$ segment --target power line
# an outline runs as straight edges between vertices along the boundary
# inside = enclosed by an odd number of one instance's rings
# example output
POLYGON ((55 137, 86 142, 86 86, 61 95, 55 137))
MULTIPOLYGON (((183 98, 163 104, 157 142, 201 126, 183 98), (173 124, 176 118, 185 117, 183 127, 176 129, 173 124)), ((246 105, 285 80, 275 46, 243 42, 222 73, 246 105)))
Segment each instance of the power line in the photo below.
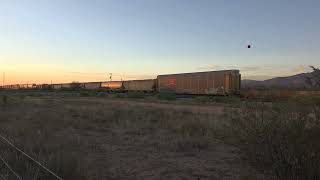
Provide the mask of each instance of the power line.
POLYGON ((41 167, 47 171, 55 177, 60 180, 62 180, 62 178, 57 175, 52 171, 50 170, 39 162, 33 158, 17 147, 7 139, 1 135, 0 136, 1 140, 2 139, 12 147, 22 154, 27 157, 41 167))
POLYGON ((11 172, 20 180, 23 180, 21 178, 10 166, 4 159, 0 154, 0 159, 11 172))

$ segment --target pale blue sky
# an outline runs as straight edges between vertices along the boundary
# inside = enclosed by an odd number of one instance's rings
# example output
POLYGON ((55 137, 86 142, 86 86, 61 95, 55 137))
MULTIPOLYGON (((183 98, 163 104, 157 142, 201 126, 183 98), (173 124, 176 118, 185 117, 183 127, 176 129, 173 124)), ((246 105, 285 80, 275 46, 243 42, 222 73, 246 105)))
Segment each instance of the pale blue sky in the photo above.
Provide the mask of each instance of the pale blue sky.
POLYGON ((105 79, 107 73, 114 72, 114 78, 121 78, 128 79, 153 77, 157 74, 236 68, 241 70, 244 77, 258 79, 262 79, 274 76, 283 76, 308 71, 307 65, 320 65, 320 0, 314 0, 167 0, 19 0, 0 0, 0 71, 6 71, 8 81, 16 82, 43 81, 67 81, 76 80, 80 81, 105 79), (248 43, 252 44, 253 49, 245 49, 248 43))

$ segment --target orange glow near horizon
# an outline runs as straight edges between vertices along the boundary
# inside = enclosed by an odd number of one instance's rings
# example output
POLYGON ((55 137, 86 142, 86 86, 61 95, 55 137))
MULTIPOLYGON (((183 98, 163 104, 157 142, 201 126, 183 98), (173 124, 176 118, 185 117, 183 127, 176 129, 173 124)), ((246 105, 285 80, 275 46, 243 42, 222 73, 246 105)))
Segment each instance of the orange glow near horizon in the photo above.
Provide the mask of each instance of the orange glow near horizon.
MULTIPOLYGON (((80 74, 82 73, 68 72, 64 72, 59 73, 55 72, 46 72, 48 73, 40 72, 12 72, 8 71, 10 72, 5 72, 5 80, 4 85, 20 84, 56 84, 60 83, 83 82, 90 82, 109 81, 109 79, 107 75, 96 73, 86 73, 80 74)), ((153 79, 157 77, 153 75, 119 75, 115 73, 113 76, 112 80, 115 81, 125 80, 142 79, 153 79)), ((1 73, 1 81, 0 86, 2 86, 3 84, 3 73, 1 73)))
MULTIPOLYGON (((3 85, 3 72, 5 72, 5 85, 18 84, 51 84, 78 82, 91 82, 110 81, 109 73, 112 73, 112 81, 146 79, 155 79, 157 75, 174 73, 195 72, 199 71, 199 66, 195 66, 194 68, 180 67, 182 69, 177 69, 176 66, 164 66, 158 67, 150 64, 143 68, 143 70, 134 66, 129 65, 117 66, 118 65, 110 66, 103 65, 99 66, 93 64, 89 65, 77 64, 68 64, 64 65, 60 64, 38 63, 28 64, 18 63, 21 57, 7 57, 1 56, 0 59, 7 59, 5 62, 0 60, 1 65, 0 70, 0 85, 3 85)), ((208 71, 224 69, 232 69, 236 68, 239 69, 242 75, 242 79, 263 80, 281 76, 288 76, 309 71, 308 70, 308 66, 304 65, 290 65, 275 66, 271 65, 267 66, 263 65, 239 66, 227 66, 217 65, 213 67, 209 66, 207 69, 203 69, 200 71, 208 71), (265 76, 265 74, 271 75, 273 76, 265 76)), ((23 61, 31 61, 32 57, 26 58, 23 61)))

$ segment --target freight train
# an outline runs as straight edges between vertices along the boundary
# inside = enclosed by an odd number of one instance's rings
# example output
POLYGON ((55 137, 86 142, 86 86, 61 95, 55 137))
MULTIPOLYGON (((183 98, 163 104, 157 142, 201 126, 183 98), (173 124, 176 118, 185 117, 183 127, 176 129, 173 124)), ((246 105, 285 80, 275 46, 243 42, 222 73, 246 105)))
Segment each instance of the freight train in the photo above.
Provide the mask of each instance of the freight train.
POLYGON ((241 75, 238 70, 224 70, 220 71, 210 71, 204 72, 186 73, 178 74, 158 75, 156 79, 139 80, 121 81, 92 82, 80 83, 47 84, 26 84, 8 85, 0 87, 3 89, 73 89, 81 89, 96 90, 96 89, 115 92, 128 92, 132 91, 153 92, 169 92, 179 94, 211 95, 233 95, 240 94, 241 84, 241 75))

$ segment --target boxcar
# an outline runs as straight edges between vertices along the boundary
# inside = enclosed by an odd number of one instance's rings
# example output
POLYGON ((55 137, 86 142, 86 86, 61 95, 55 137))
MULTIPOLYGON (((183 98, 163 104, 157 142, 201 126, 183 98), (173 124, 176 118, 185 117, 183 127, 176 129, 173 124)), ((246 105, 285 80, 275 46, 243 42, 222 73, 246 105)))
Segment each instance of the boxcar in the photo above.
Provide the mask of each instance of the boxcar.
POLYGON ((20 87, 20 89, 28 89, 28 84, 21 84, 20 87))
POLYGON ((138 80, 124 81, 123 84, 125 90, 128 91, 140 91, 151 92, 155 91, 156 85, 156 80, 154 79, 150 79, 146 80, 138 80))
POLYGON ((158 81, 158 92, 173 92, 179 94, 210 94, 217 95, 236 94, 240 94, 240 86, 241 76, 238 70, 225 70, 223 71, 212 71, 206 72, 186 73, 180 74, 160 75, 157 77, 158 81))
POLYGON ((61 88, 68 88, 66 89, 71 88, 71 83, 64 83, 66 84, 61 84, 61 88))
POLYGON ((84 84, 84 88, 87 89, 100 89, 101 87, 101 82, 89 82, 85 83, 82 84, 84 84))
POLYGON ((52 85, 50 84, 42 84, 42 86, 41 84, 39 88, 42 89, 51 89, 52 87, 52 85))
POLYGON ((11 85, 10 84, 9 89, 19 89, 19 84, 14 84, 16 85, 11 85))
POLYGON ((53 84, 52 87, 53 85, 53 89, 61 89, 62 85, 60 84, 53 84))
POLYGON ((118 90, 123 89, 123 82, 121 81, 109 81, 107 82, 101 82, 101 88, 105 89, 114 90, 118 90))
POLYGON ((27 84, 27 89, 33 89, 33 85, 31 84, 27 84))

